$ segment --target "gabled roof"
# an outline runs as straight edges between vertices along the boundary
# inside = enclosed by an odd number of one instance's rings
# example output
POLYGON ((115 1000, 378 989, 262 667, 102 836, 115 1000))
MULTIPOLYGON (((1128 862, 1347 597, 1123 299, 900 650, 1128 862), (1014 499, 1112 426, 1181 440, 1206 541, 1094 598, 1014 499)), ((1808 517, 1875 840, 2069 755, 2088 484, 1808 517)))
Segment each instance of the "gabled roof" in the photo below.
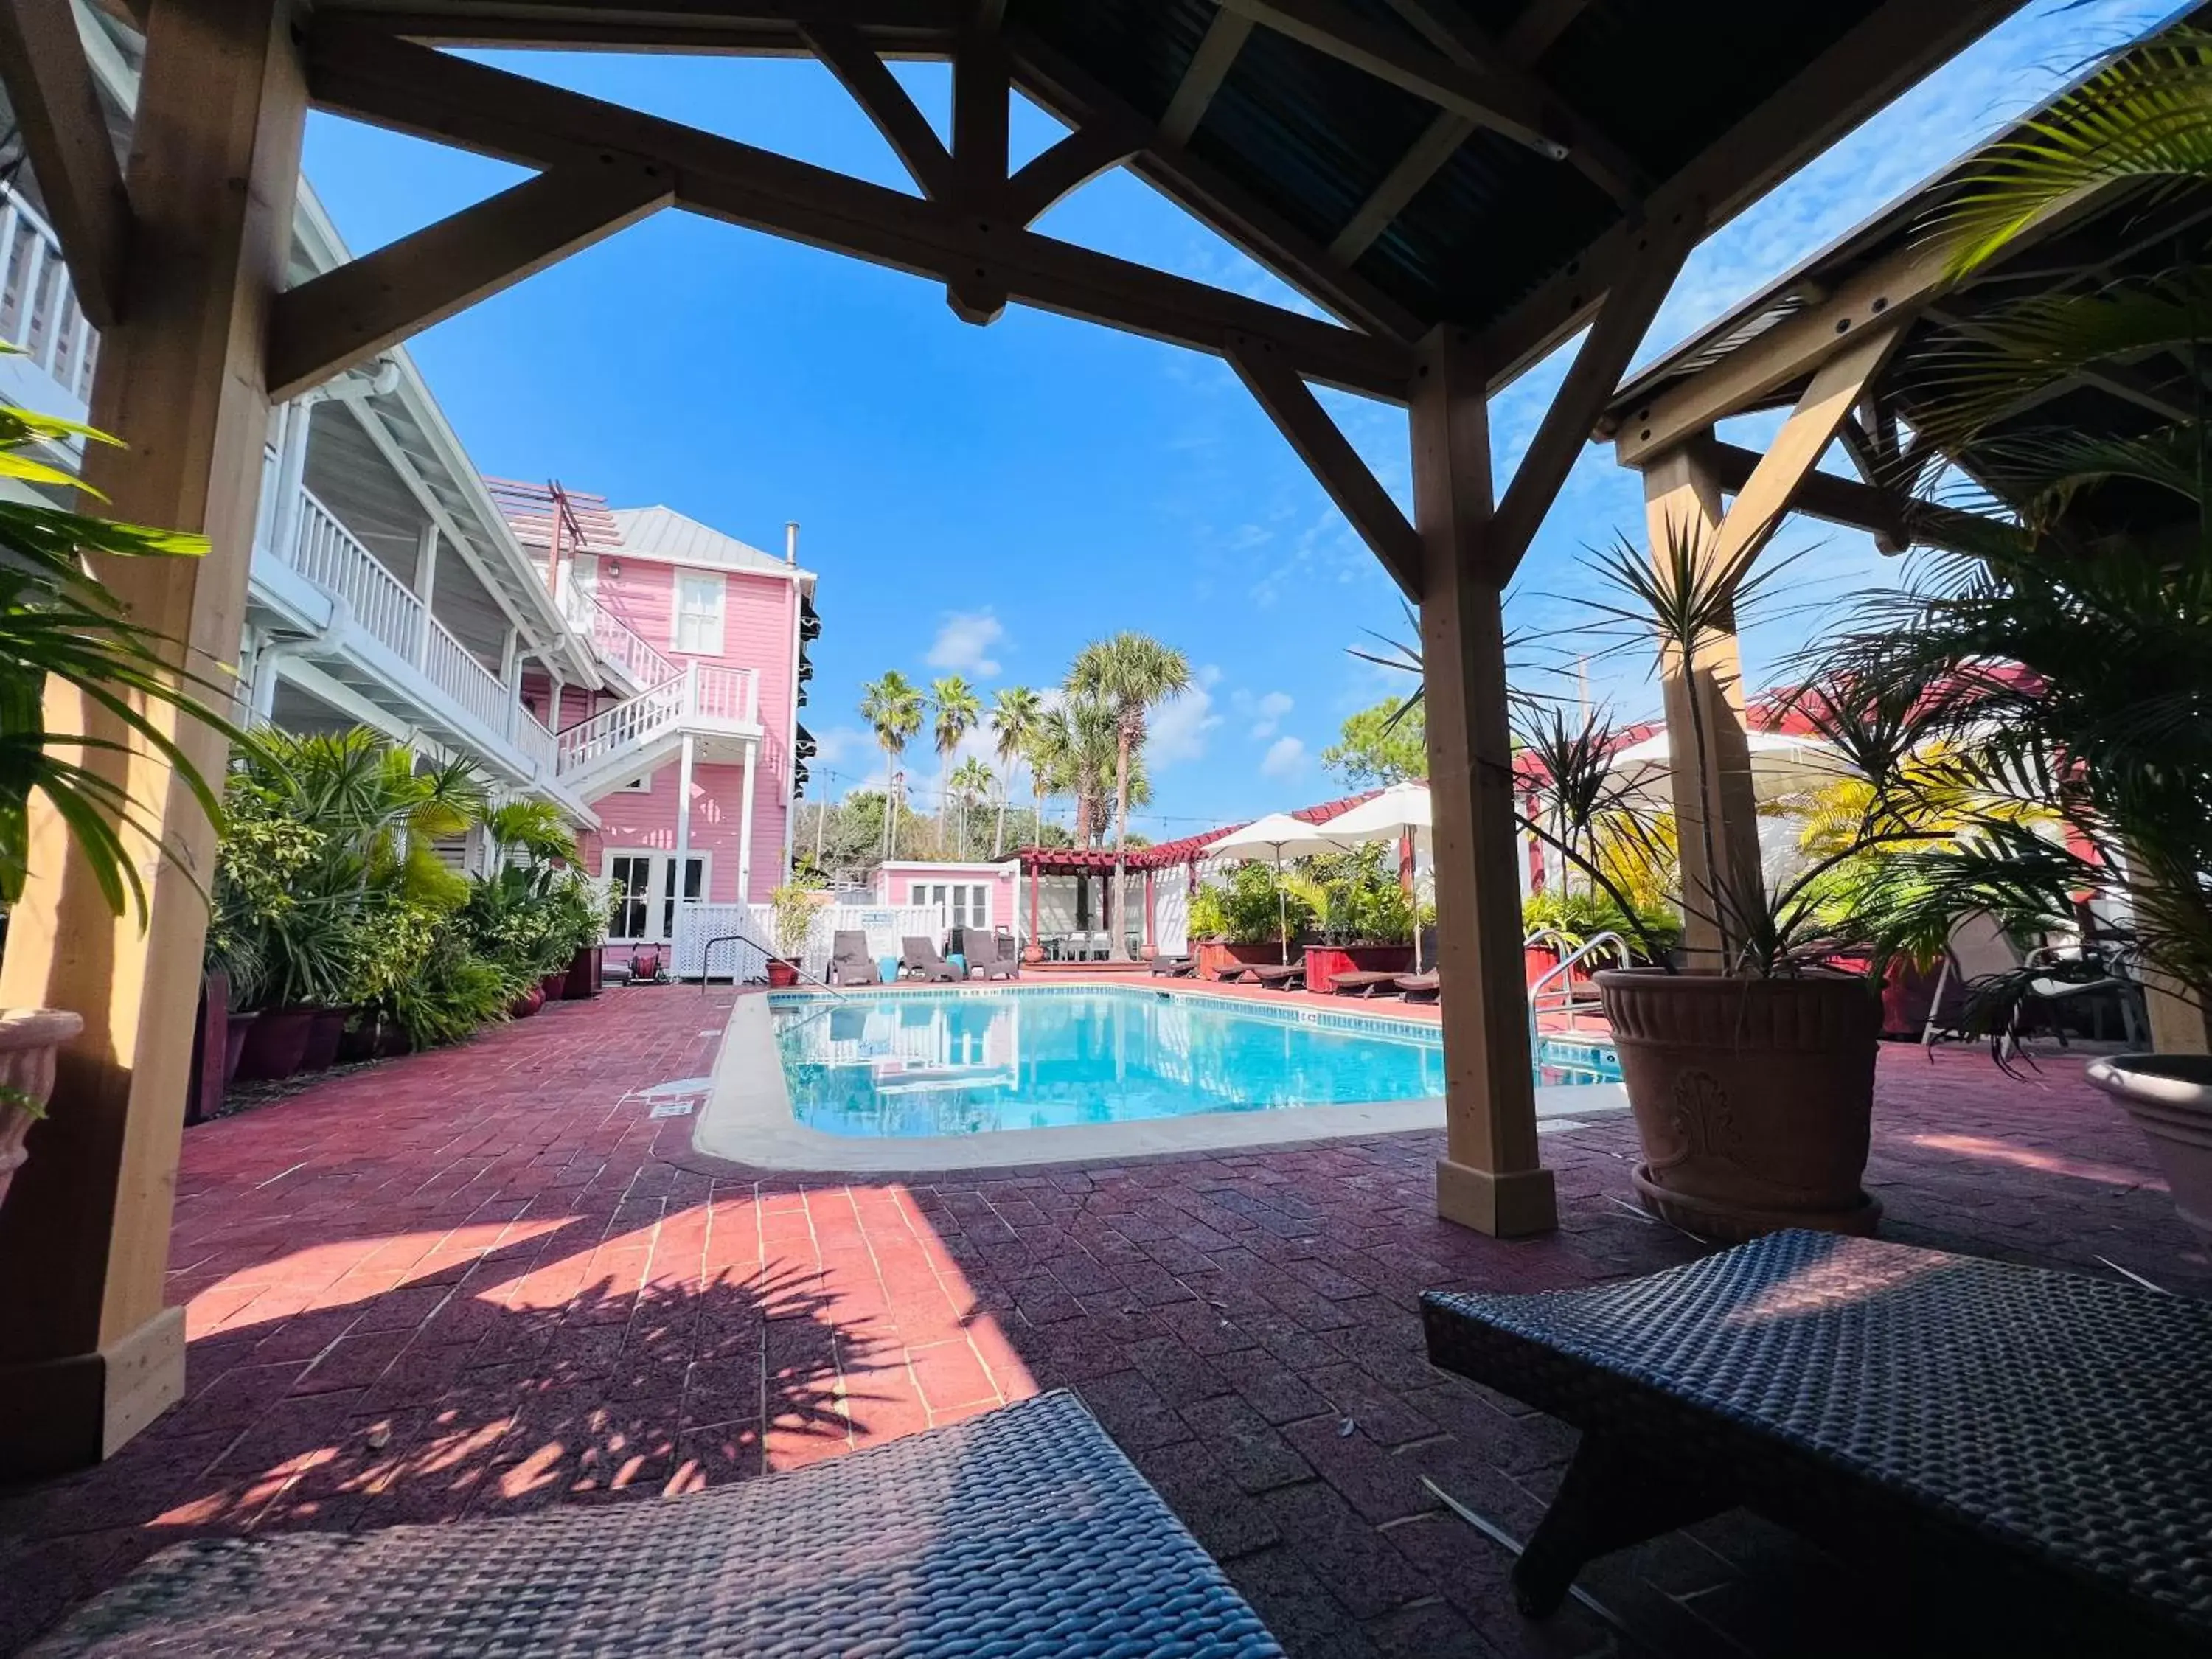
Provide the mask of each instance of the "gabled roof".
POLYGON ((643 507, 617 508, 612 512, 625 550, 642 558, 662 558, 672 562, 786 575, 794 571, 785 561, 678 512, 664 504, 643 507))

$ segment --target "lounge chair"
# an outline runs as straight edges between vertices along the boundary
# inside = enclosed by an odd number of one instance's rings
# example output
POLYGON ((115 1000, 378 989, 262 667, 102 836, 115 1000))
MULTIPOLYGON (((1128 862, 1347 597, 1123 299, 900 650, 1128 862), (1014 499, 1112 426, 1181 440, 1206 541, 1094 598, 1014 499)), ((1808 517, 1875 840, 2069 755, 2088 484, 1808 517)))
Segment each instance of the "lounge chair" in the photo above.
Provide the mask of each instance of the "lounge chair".
POLYGON ((828 983, 833 988, 851 985, 873 986, 880 983, 880 973, 877 962, 869 955, 866 933, 859 930, 838 930, 834 933, 832 955, 828 969, 828 983))
POLYGON ((1000 927, 994 935, 999 961, 1008 969, 1008 978, 1020 978, 1024 950, 1020 942, 1007 930, 1000 927))
POLYGON ((920 936, 903 936, 902 939, 901 972, 902 975, 912 975, 930 981, 957 981, 961 976, 959 971, 942 957, 933 941, 920 936))
POLYGON ((1333 975, 1328 988, 1332 994, 1370 998, 1379 994, 1395 994, 1401 975, 1396 971, 1358 970, 1333 975))
POLYGON ((242 1659, 340 1652, 678 1655, 707 1652, 788 1656, 895 1651, 911 1659, 1044 1651, 1073 1658, 1175 1650, 1240 1659, 1281 1659, 1283 1651, 1223 1573, 1072 1393, 1060 1390, 850 1455, 681 1497, 561 1506, 523 1517, 389 1527, 356 1534, 312 1532, 197 1539, 164 1551, 77 1613, 40 1645, 52 1659, 155 1652, 224 1653, 242 1659))
POLYGON ((1279 965, 1255 965, 1248 969, 1255 983, 1282 991, 1304 988, 1305 971, 1303 963, 1279 965))
POLYGON ((968 963, 970 975, 986 980, 1000 979, 1012 980, 1018 975, 1018 960, 1006 954, 1006 942, 988 935, 971 932, 969 939, 969 950, 968 963))
POLYGON ((1231 962, 1216 967, 1211 974, 1213 982, 1226 984, 1241 982, 1250 970, 1246 964, 1231 962))
POLYGON ((1440 993, 1440 974, 1432 970, 1425 973, 1415 975, 1401 975, 1395 976, 1395 984, 1407 1001, 1428 1001, 1436 1000, 1440 993))
POLYGON ((2201 1378, 2212 1372, 2212 1306, 2124 1284, 1869 1240, 1790 1231, 1650 1277, 1583 1290, 1516 1295, 1427 1292, 1422 1308, 1431 1361, 1575 1425, 1583 1437, 1559 1494, 1512 1573, 1522 1610, 1540 1618, 1555 1611, 1587 1561, 1741 1504, 1841 1553, 1869 1558, 1953 1602, 1970 1590, 1974 1621, 2018 1615, 2030 1632, 2029 1650, 2141 1655, 2211 1652, 2212 1418, 2201 1410, 2201 1378))
POLYGON ((1154 955, 1150 960, 1149 969, 1152 976, 1177 978, 1190 977, 1194 972, 1194 959, 1188 955, 1154 955))

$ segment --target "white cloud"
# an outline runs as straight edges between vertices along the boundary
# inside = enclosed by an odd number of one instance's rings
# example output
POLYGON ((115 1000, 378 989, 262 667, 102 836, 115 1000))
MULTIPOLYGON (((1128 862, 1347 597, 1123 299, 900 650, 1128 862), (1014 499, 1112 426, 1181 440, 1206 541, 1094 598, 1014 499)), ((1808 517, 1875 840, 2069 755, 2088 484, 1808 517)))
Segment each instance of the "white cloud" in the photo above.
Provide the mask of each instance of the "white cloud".
POLYGON ((989 653, 1006 638, 1004 626, 988 609, 976 612, 954 612, 946 614, 925 660, 932 667, 989 678, 1000 673, 1001 664, 989 653))
POLYGON ((1252 721, 1247 734, 1251 741, 1262 741, 1275 736, 1279 730, 1282 718, 1294 708, 1294 701, 1289 694, 1276 690, 1256 696, 1242 688, 1232 696, 1231 705, 1239 717, 1252 721))
POLYGON ((872 734, 855 726, 841 726, 812 732, 817 746, 817 758, 823 766, 834 766, 873 749, 876 744, 872 734))
POLYGON ((1214 712, 1211 688, 1223 678, 1219 667, 1206 664, 1197 670, 1190 690, 1163 704, 1147 723, 1146 761, 1156 769, 1203 757, 1210 732, 1223 724, 1223 716, 1214 712))
POLYGON ((1279 738, 1272 744, 1261 762, 1260 769, 1262 775, 1276 780, 1287 780, 1301 775, 1305 768, 1307 757, 1304 743, 1297 737, 1286 735, 1279 738))

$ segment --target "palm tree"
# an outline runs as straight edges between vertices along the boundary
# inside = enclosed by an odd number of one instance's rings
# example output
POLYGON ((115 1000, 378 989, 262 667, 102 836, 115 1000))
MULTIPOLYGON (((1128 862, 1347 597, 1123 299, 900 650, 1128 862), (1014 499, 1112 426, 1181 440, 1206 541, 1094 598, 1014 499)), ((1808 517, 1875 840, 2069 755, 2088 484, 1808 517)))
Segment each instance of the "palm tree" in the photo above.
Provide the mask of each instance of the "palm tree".
POLYGON ((996 740, 996 753, 1002 770, 998 797, 993 854, 994 860, 1002 856, 1008 793, 1015 765, 1028 757, 1031 740, 1044 712, 1039 694, 1029 687, 1006 687, 996 693, 989 718, 990 728, 996 740))
MULTIPOLYGON (((1126 631, 1085 647, 1072 665, 1066 687, 1073 696, 1096 702, 1111 709, 1116 728, 1115 893, 1118 900, 1125 889, 1131 762, 1145 744, 1147 717, 1152 707, 1189 689, 1193 678, 1185 654, 1143 635, 1126 631)), ((1127 960, 1123 930, 1117 926, 1110 945, 1111 960, 1127 960)))
POLYGON ((890 670, 876 681, 864 684, 860 715, 872 729, 887 760, 886 801, 883 857, 890 860, 896 848, 898 799, 897 781, 900 763, 906 744, 919 732, 923 723, 923 705, 920 691, 896 670, 890 670))
POLYGON ((974 728, 982 716, 980 700, 964 678, 957 674, 940 678, 933 683, 929 695, 934 745, 939 759, 939 840, 942 844, 950 819, 951 758, 969 731, 974 728))
POLYGON ((971 756, 953 770, 950 781, 951 795, 958 806, 958 855, 963 859, 967 856, 969 836, 969 813, 976 799, 988 799, 999 780, 979 757, 971 756))

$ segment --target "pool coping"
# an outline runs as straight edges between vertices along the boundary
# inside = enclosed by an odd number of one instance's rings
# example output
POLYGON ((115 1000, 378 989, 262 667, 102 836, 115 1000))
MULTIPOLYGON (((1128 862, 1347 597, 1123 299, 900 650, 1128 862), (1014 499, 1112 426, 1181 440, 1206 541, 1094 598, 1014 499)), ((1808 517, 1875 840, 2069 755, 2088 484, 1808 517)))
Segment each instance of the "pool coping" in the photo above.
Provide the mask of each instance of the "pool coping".
MULTIPOLYGON (((1442 1129, 1445 1121, 1443 1097, 1197 1114, 1109 1124, 1005 1130, 960 1136, 864 1137, 832 1134, 796 1121, 772 1023, 773 998, 752 994, 738 998, 731 1009, 706 1103, 694 1121, 692 1149, 708 1157, 763 1170, 862 1174, 1022 1167, 1284 1145, 1442 1129)), ((1626 1110, 1626 1090, 1618 1083, 1537 1087, 1538 1133, 1565 1133, 1585 1116, 1626 1110)), ((1376 1018, 1375 1024, 1433 1030, 1428 1022, 1376 1018)), ((1020 988, 1020 994, 1067 994, 1078 987, 1020 988)), ((933 988, 956 994, 983 994, 984 986, 933 988)), ((1243 1011, 1251 1006, 1244 999, 1211 998, 1243 1011)), ((1324 1010, 1306 1010, 1311 1023, 1328 1023, 1324 1010)), ((992 995, 1014 989, 1001 982, 988 988, 992 995)))

